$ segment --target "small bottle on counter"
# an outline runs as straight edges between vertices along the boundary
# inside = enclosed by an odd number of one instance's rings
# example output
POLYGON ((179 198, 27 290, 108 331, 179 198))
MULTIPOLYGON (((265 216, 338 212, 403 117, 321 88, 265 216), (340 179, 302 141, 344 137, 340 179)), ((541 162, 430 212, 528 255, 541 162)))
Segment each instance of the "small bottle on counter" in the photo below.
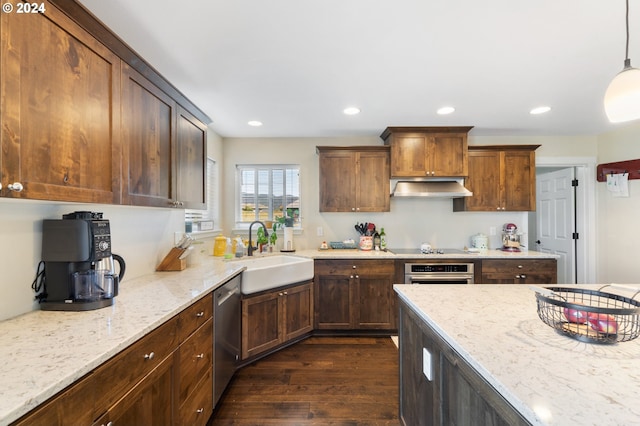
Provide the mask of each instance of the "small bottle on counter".
POLYGON ((374 236, 373 234, 373 240, 374 250, 379 251, 381 247, 381 238, 378 232, 375 232, 374 236))
POLYGON ((380 235, 379 233, 380 241, 380 248, 383 250, 387 248, 386 234, 385 233, 384 228, 381 228, 380 235))
POLYGON ((239 258, 243 257, 244 251, 244 245, 240 236, 237 236, 235 240, 235 255, 238 259, 239 258))

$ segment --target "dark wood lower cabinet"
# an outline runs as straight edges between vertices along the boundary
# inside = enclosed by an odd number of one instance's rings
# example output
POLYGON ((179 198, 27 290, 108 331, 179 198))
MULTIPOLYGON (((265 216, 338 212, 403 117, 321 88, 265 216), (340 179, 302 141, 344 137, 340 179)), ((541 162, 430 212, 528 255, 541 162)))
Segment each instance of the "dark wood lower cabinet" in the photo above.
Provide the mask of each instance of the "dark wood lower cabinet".
POLYGON ((393 287, 395 272, 394 260, 316 260, 314 265, 315 273, 315 330, 351 331, 362 330, 379 330, 392 331, 396 329, 396 297, 393 287))
POLYGON ((480 276, 479 283, 484 284, 557 284, 557 259, 484 259, 480 264, 480 270, 475 274, 480 276))
POLYGON ((512 406, 438 335, 404 303, 400 301, 400 321, 399 330, 400 352, 400 416, 402 424, 409 426, 454 425, 479 425, 506 426, 529 425, 530 423, 512 406), (425 368, 430 374, 430 380, 425 374, 425 368), (429 356, 431 362, 424 362, 429 356), (424 365, 430 363, 430 369, 424 365))
POLYGON ((243 360, 259 355, 306 334, 313 330, 313 282, 308 282, 244 297, 242 301, 242 356, 243 360))

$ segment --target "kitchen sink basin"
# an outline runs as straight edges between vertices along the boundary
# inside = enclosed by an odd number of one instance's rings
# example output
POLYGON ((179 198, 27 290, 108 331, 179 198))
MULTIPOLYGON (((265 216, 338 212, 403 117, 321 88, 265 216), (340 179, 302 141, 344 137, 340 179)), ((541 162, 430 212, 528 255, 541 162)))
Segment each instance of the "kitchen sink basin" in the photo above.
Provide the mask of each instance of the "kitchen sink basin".
POLYGON ((313 259, 306 258, 288 255, 276 255, 270 256, 240 259, 236 262, 246 267, 246 270, 242 272, 241 292, 244 294, 250 294, 282 286, 312 279, 314 274, 314 266, 313 259))

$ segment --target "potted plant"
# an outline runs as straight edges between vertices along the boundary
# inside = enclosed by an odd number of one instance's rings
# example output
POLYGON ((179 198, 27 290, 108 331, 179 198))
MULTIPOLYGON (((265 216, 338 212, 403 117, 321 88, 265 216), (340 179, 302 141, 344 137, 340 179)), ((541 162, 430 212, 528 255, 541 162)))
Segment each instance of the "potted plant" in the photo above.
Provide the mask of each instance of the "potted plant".
POLYGON ((269 240, 265 234, 265 229, 262 227, 258 227, 257 232, 257 238, 256 242, 257 246, 259 249, 259 253, 262 253, 264 245, 268 244, 269 240))

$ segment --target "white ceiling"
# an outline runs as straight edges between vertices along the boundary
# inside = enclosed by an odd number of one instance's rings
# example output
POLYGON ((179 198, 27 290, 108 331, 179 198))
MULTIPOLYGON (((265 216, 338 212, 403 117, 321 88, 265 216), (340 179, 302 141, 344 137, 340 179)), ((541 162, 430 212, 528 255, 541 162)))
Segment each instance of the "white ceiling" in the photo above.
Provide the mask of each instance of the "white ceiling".
MULTIPOLYGON (((625 52, 624 0, 241 0, 79 0, 214 120, 213 129, 223 137, 276 137, 377 136, 388 126, 474 125, 471 135, 594 135, 614 129, 605 117, 602 100, 608 83, 623 67, 625 52), (536 117, 529 114, 531 108, 541 105, 552 106, 551 112, 536 117), (455 106, 455 114, 438 117, 436 109, 444 105, 455 106), (357 116, 342 115, 342 109, 353 104, 363 111, 357 116), (260 120, 265 124, 257 129, 247 125, 248 120, 260 120)), ((629 55, 634 66, 640 67, 640 0, 630 0, 631 45, 629 55)))

